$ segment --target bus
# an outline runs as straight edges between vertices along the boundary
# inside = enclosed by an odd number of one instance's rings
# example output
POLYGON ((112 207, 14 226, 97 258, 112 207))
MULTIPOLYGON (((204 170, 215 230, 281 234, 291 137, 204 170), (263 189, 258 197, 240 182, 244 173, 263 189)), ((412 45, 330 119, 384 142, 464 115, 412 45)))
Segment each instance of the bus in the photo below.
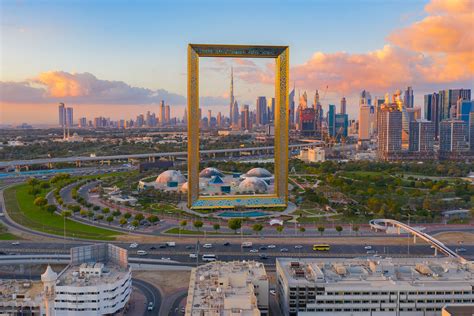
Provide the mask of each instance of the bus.
POLYGON ((328 251, 330 250, 330 246, 327 244, 316 244, 314 245, 313 246, 313 251, 328 251))
POLYGON ((203 254, 202 257, 202 261, 207 261, 209 262, 216 261, 216 255, 212 254, 203 254))

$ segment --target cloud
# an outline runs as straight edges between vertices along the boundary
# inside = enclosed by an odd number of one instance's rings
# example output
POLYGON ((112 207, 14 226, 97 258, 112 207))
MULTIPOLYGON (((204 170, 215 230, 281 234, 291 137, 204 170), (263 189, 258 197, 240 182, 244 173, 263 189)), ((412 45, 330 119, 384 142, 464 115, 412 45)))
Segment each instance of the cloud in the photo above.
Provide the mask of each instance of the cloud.
MULTIPOLYGON (((90 73, 72 73, 61 71, 51 71, 39 74, 37 77, 24 82, 0 82, 0 101, 12 103, 36 103, 41 104, 53 102, 66 102, 80 104, 121 104, 134 105, 159 103, 163 99, 167 104, 176 105, 186 105, 186 97, 160 88, 155 90, 131 86, 122 81, 114 81, 102 80, 90 73)), ((201 97, 201 103, 206 106, 211 105, 225 104, 227 99, 220 97, 201 97)))
MULTIPOLYGON (((362 54, 352 54, 344 52, 327 53, 317 52, 304 64, 293 66, 290 71, 290 80, 300 88, 313 89, 329 86, 329 91, 347 94, 357 92, 363 89, 370 89, 375 92, 382 93, 408 85, 412 85, 418 88, 431 90, 450 84, 455 84, 472 86, 474 74, 474 0, 432 0, 425 8, 427 16, 421 20, 406 27, 395 31, 387 37, 388 42, 383 48, 362 54)), ((241 75, 242 79, 251 82, 258 82, 273 84, 273 75, 267 68, 254 73, 248 72, 241 75)))

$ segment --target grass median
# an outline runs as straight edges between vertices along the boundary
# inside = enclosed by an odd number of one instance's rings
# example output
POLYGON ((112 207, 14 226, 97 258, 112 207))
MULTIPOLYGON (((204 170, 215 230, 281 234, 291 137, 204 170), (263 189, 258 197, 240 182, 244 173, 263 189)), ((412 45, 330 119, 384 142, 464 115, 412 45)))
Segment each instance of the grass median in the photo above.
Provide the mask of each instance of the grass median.
MULTIPOLYGON (((64 236, 64 218, 57 214, 52 214, 41 208, 33 203, 35 197, 27 192, 29 187, 26 183, 11 187, 4 190, 4 197, 7 211, 9 215, 16 223, 34 230, 60 236, 64 236)), ((81 223, 66 219, 66 237, 101 240, 115 240, 115 235, 119 235, 122 233, 81 223)), ((46 193, 51 189, 42 189, 38 196, 45 197, 46 193)))

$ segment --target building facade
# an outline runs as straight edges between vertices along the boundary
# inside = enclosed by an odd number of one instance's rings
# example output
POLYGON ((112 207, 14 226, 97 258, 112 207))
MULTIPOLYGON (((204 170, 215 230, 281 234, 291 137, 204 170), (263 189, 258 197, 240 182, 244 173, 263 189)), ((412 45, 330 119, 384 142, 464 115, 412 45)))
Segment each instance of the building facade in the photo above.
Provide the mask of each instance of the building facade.
POLYGON ((445 120, 440 123, 440 155, 444 153, 459 153, 467 151, 467 141, 466 137, 467 133, 467 126, 465 122, 461 120, 445 120))
POLYGON ((409 148, 409 151, 412 152, 433 153, 434 149, 435 131, 433 122, 425 120, 417 120, 410 122, 409 148))
POLYGON ((380 160, 389 160, 396 159, 401 152, 402 146, 402 113, 395 104, 384 104, 378 112, 377 124, 378 136, 378 142, 377 155, 380 160))

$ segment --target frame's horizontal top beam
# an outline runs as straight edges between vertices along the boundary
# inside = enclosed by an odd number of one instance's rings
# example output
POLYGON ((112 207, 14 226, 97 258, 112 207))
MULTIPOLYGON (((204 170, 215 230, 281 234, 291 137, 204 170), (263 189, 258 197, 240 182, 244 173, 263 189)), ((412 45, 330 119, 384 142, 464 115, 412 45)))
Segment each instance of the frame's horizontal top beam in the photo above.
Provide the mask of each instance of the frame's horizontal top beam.
POLYGON ((229 57, 252 58, 276 58, 288 48, 288 46, 270 46, 248 45, 228 45, 206 44, 188 44, 196 53, 200 57, 229 57))

